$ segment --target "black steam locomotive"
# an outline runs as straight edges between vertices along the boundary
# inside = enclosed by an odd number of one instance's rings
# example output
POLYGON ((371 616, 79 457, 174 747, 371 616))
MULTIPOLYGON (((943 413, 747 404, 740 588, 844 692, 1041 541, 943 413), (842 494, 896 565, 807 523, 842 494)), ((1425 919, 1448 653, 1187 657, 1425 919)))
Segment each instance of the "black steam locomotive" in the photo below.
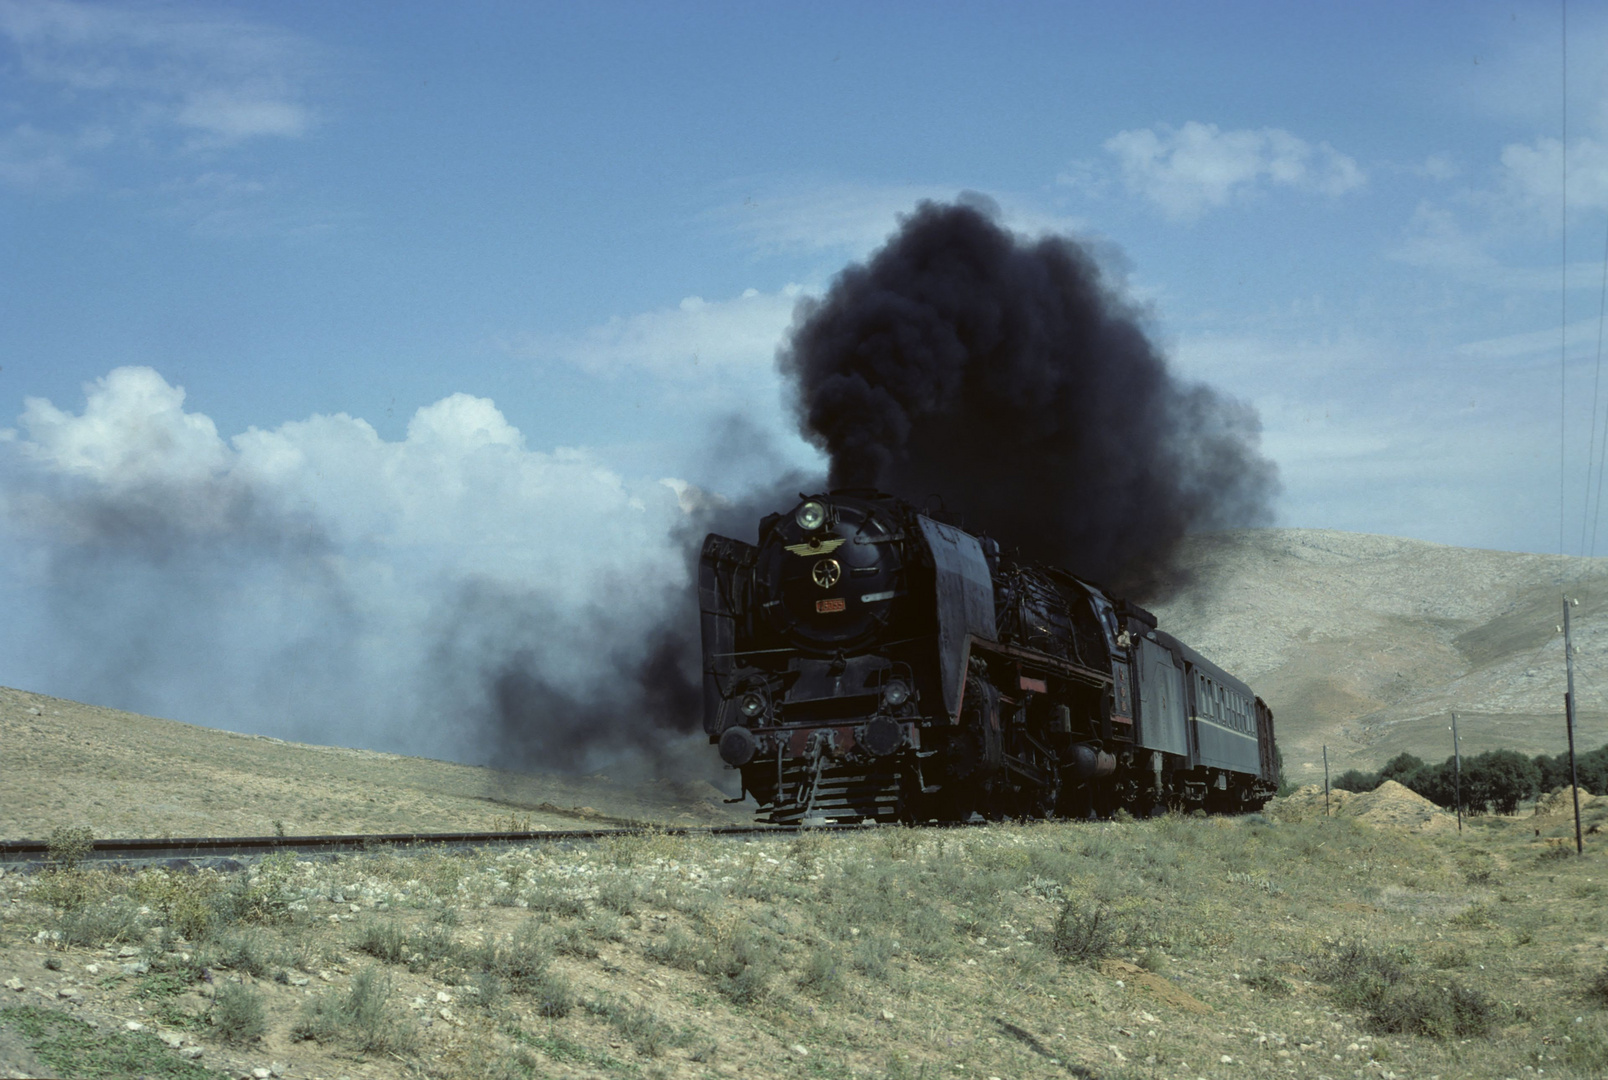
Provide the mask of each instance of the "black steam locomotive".
POLYGON ((1105 816, 1120 807, 1141 816, 1170 809, 1230 812, 1260 808, 1279 781, 1272 713, 1246 685, 1157 627, 1155 616, 1057 568, 1005 558, 998 547, 885 494, 855 490, 808 497, 791 512, 762 519, 758 547, 711 533, 703 544, 700 571, 705 730, 770 822, 1105 816))

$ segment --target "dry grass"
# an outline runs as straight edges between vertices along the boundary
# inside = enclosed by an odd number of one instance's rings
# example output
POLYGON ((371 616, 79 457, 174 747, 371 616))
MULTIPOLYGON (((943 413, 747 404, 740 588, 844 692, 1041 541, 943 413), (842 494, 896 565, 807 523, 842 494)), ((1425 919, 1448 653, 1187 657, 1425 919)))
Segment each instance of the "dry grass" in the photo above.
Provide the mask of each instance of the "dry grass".
POLYGON ((756 841, 689 839, 648 832, 573 850, 533 848, 459 856, 386 853, 331 862, 268 861, 242 874, 146 872, 122 876, 71 866, 1 884, 0 920, 0 982, 15 972, 34 991, 73 982, 110 1024, 138 1014, 205 1044, 210 1061, 251 1066, 270 1053, 299 1073, 340 1075, 354 1056, 426 1076, 725 1077, 1144 1077, 1431 1076, 1600 1075, 1608 1066, 1608 930, 1597 889, 1608 866, 1599 854, 1565 860, 1522 822, 1424 836, 1341 819, 1252 817, 885 831, 756 841), (108 956, 133 945, 147 971, 127 971, 108 956))

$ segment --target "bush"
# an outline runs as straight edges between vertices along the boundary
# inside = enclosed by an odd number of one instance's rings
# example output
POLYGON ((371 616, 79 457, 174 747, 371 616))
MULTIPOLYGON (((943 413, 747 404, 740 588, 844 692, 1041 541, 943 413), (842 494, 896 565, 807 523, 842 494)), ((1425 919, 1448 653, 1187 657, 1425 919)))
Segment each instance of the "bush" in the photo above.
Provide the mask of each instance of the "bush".
POLYGON ((51 868, 66 871, 76 870, 80 864, 93 850, 93 833, 88 827, 59 827, 53 830, 47 839, 48 863, 51 868))
POLYGON ((390 979, 373 967, 358 972, 346 994, 328 991, 306 1002, 292 1030, 293 1038, 314 1040, 321 1043, 342 1042, 360 1052, 380 1054, 410 1050, 416 1041, 416 1033, 390 1009, 388 1001, 391 991, 390 979))
POLYGON ((1608 1008, 1608 967, 1604 967, 1587 986, 1587 995, 1593 1002, 1602 1007, 1608 1008))
POLYGON ((1371 1026, 1380 1033, 1412 1034, 1442 1039, 1485 1035, 1496 1019, 1496 1007, 1489 997, 1477 990, 1452 983, 1444 986, 1405 986, 1386 993, 1369 1009, 1371 1026))
POLYGON ((141 922, 136 905, 123 896, 114 898, 91 906, 69 908, 62 917, 59 926, 61 945, 95 948, 108 944, 135 942, 143 939, 145 929, 141 922))
POLYGON ((1080 901, 1069 897, 1062 905, 1052 931, 1051 946, 1056 955, 1065 961, 1091 963, 1110 955, 1118 944, 1118 927, 1110 907, 1102 902, 1080 901))
POLYGON ((585 1006, 588 1011, 604 1019, 623 1037, 631 1041, 640 1054, 650 1057, 658 1057, 671 1042, 674 1034, 673 1029, 648 1008, 615 998, 606 996, 586 1002, 585 1006))
POLYGON ((230 1043, 240 1044, 258 1039, 266 1032, 266 1025, 262 997, 258 991, 239 983, 224 982, 218 989, 208 1016, 219 1038, 230 1043))
POLYGON ((1355 769, 1351 769, 1341 774, 1333 780, 1331 786, 1336 789, 1359 793, 1372 791, 1378 788, 1383 781, 1379 773, 1365 773, 1355 769))
POLYGON ((1360 943, 1344 943, 1325 963, 1319 965, 1319 973, 1330 982, 1341 1002, 1349 1006, 1367 1008, 1383 998, 1386 991, 1404 981, 1407 973, 1404 958, 1400 953, 1377 950, 1360 943))
POLYGON ((764 997, 768 989, 768 980, 774 965, 774 959, 770 951, 759 938, 739 933, 711 952, 709 966, 719 991, 736 1004, 750 1004, 764 997))
POLYGON ((827 948, 817 948, 811 952, 798 979, 798 987, 824 1000, 835 998, 843 989, 843 981, 839 964, 835 956, 827 948))
POLYGON ((367 923, 360 929, 358 937, 353 943, 353 947, 387 963, 401 963, 407 955, 408 939, 400 925, 389 921, 376 920, 367 923))
POLYGON ((219 941, 212 961, 218 966, 260 978, 266 975, 275 962, 274 949, 262 936, 259 931, 248 931, 229 933, 219 941))

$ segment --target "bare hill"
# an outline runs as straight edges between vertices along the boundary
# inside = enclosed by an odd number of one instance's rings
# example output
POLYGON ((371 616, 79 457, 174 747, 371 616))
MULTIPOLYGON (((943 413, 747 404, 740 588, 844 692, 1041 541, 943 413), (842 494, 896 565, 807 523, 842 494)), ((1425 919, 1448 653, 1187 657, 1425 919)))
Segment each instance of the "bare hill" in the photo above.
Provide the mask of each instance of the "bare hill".
POLYGON ((1325 530, 1237 530, 1192 538, 1184 560, 1193 577, 1156 609, 1165 627, 1249 682, 1274 708, 1288 776, 1303 783, 1321 778, 1321 746, 1328 744, 1332 769, 1373 768, 1403 750, 1437 761, 1451 753, 1450 714, 1456 709, 1465 754, 1505 746, 1530 754, 1559 751, 1565 744, 1563 709, 1565 678, 1560 599, 1564 590, 1581 601, 1573 611, 1582 749, 1608 742, 1608 663, 1603 662, 1608 620, 1608 561, 1460 548, 1412 540, 1325 530))
POLYGON ((704 781, 624 783, 607 778, 512 774, 485 768, 377 752, 301 744, 204 728, 0 687, 0 838, 45 838, 58 825, 88 826, 100 837, 141 836, 271 835, 277 822, 290 834, 433 831, 576 828, 611 819, 680 824, 716 824, 747 821, 750 815, 721 803, 722 793, 704 781))

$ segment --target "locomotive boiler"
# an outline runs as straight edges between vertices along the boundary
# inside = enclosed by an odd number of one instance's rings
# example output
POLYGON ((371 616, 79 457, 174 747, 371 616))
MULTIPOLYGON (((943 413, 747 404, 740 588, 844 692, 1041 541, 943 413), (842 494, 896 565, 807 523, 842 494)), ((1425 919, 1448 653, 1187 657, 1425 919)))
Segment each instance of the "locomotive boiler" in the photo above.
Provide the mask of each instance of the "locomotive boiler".
POLYGON ((757 546, 711 533, 702 546, 699 577, 705 731, 769 821, 910 821, 1106 815, 1121 807, 1141 816, 1169 809, 1232 812, 1259 808, 1275 792, 1279 775, 1271 711, 1245 684, 1159 628, 1156 616, 1058 568, 1006 557, 998 546, 886 494, 858 489, 805 497, 791 512, 762 519, 757 546))

